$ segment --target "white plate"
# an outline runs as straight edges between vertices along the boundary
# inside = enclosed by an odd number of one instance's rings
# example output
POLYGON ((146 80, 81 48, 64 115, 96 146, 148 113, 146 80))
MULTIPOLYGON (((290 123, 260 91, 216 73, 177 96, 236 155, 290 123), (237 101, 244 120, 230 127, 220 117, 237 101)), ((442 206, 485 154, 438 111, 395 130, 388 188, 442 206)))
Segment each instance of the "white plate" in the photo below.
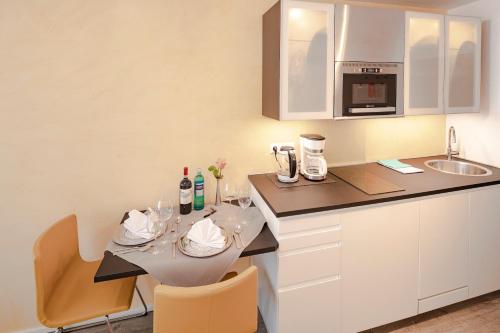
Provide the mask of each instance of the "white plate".
POLYGON ((222 253, 230 247, 232 243, 232 235, 225 230, 225 229, 221 227, 221 231, 225 238, 225 246, 222 248, 215 248, 201 245, 188 239, 187 236, 187 232, 183 233, 179 240, 177 244, 178 249, 183 253, 188 256, 200 258, 213 256, 222 253))
POLYGON ((142 245, 150 242, 154 240, 156 238, 152 237, 151 239, 138 238, 134 238, 129 236, 129 231, 125 229, 123 225, 120 225, 115 231, 111 240, 115 243, 119 245, 128 246, 133 246, 142 245))

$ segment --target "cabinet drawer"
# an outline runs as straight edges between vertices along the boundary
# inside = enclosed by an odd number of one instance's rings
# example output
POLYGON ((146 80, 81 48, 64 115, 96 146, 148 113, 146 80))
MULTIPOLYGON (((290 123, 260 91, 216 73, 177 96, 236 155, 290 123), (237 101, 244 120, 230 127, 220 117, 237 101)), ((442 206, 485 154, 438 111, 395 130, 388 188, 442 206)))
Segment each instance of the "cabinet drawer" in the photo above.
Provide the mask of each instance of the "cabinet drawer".
POLYGON ((339 242, 323 246, 292 251, 287 252, 279 255, 279 270, 278 287, 283 287, 318 279, 329 277, 340 274, 341 250, 341 243, 339 242))
POLYGON ((340 281, 338 276, 332 278, 318 281, 314 284, 304 286, 296 288, 285 289, 279 292, 279 332, 286 333, 302 333, 306 332, 323 333, 336 333, 340 331, 340 281))
POLYGON ((326 245, 326 244, 339 242, 341 239, 341 225, 336 225, 331 227, 327 228, 301 232, 290 233, 279 237, 279 252, 283 252, 287 251, 316 246, 326 245))

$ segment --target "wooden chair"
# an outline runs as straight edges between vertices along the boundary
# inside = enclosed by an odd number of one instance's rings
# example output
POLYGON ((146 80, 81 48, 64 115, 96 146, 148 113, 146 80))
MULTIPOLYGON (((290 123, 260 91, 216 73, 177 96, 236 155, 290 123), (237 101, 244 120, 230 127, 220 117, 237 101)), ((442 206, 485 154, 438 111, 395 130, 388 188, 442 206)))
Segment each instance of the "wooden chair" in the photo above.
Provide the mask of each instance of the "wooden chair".
POLYGON ((40 322, 47 327, 56 328, 58 332, 62 332, 64 326, 72 325, 86 320, 104 316, 109 329, 112 333, 108 315, 114 313, 124 311, 129 309, 132 301, 136 279, 135 277, 97 283, 93 283, 93 277, 101 261, 86 262, 82 259, 79 252, 76 215, 71 215, 55 223, 38 238, 34 246, 34 263, 36 286, 36 293, 37 315, 40 322))
POLYGON ((257 331, 257 270, 256 266, 251 266, 242 273, 232 278, 213 284, 204 286, 187 288, 162 285, 157 286, 154 291, 154 333, 252 333, 257 331))

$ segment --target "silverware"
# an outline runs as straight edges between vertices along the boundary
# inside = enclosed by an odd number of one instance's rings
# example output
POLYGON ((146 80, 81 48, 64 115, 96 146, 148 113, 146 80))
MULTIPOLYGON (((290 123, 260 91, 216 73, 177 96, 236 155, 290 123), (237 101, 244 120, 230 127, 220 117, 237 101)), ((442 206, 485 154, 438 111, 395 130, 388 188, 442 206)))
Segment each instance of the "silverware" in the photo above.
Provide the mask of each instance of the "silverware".
POLYGON ((238 248, 236 249, 240 249, 241 247, 238 242, 238 241, 237 237, 235 233, 233 233, 232 236, 234 238, 236 247, 238 248))
POLYGON ((180 216, 178 216, 176 222, 176 228, 178 234, 180 231, 180 224, 182 220, 180 216))
POLYGON ((207 214, 202 217, 205 218, 206 218, 212 215, 218 211, 212 207, 209 209, 211 210, 210 213, 207 214))
POLYGON ((245 246, 242 240, 241 235, 242 228, 240 224, 237 224, 235 227, 234 233, 235 232, 237 238, 239 239, 241 247, 243 247, 244 248, 245 246))
POLYGON ((113 255, 130 253, 131 252, 144 252, 148 250, 154 246, 155 245, 151 243, 141 247, 136 247, 124 249, 120 249, 112 251, 113 255))
POLYGON ((173 237, 171 241, 172 245, 172 258, 175 259, 176 257, 176 249, 177 237, 173 237))

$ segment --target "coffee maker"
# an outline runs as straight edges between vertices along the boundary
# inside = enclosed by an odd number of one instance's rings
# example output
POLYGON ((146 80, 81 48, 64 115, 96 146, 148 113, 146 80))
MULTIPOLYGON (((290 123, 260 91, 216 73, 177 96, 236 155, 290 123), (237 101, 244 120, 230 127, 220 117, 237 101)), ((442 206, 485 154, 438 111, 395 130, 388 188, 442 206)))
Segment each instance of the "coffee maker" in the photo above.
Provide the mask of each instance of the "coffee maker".
POLYGON ((300 164, 300 173, 307 179, 315 181, 320 181, 325 179, 328 171, 326 161, 323 155, 325 144, 325 137, 317 134, 302 134, 300 137, 301 159, 300 164))

